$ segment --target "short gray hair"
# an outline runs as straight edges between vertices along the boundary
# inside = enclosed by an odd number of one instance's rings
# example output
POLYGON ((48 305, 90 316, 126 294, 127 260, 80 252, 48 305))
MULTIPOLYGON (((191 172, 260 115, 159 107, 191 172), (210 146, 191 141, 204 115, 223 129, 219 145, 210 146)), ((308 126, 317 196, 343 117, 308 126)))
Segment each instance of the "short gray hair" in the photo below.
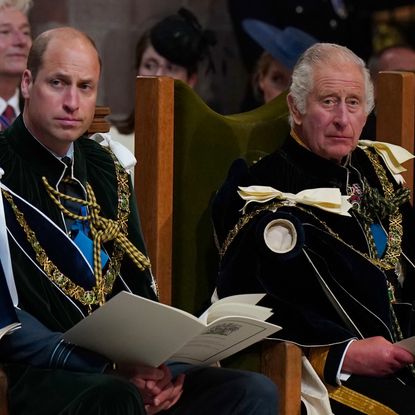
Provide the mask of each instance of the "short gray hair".
POLYGON ((27 15, 29 11, 33 5, 33 0, 0 0, 0 11, 5 8, 8 7, 12 7, 18 10, 27 15))
MULTIPOLYGON (((366 98, 365 109, 366 114, 370 113, 374 106, 374 93, 373 84, 368 70, 364 61, 348 48, 336 44, 328 43, 316 43, 306 50, 295 65, 292 76, 292 81, 290 87, 290 93, 294 103, 300 113, 305 115, 306 111, 306 101, 313 88, 314 69, 319 66, 336 62, 352 63, 361 69, 363 75, 365 87, 365 94, 366 98)), ((294 121, 290 113, 289 121, 291 126, 294 127, 294 121)))

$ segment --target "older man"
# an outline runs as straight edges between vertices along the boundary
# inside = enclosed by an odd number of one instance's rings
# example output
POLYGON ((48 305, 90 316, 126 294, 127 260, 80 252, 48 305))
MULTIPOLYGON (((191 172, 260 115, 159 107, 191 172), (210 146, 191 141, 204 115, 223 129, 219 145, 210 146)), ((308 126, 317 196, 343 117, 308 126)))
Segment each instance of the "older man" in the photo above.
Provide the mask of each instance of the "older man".
POLYGON ((19 89, 21 76, 26 66, 27 57, 32 43, 30 26, 27 15, 32 5, 32 0, 0 0, 0 130, 7 128, 20 112, 20 100, 19 89))
POLYGON ((414 414, 413 354, 393 343, 413 333, 411 325, 415 295, 414 243, 415 227, 413 210, 409 202, 409 191, 403 188, 387 152, 381 156, 379 143, 358 141, 367 117, 373 106, 373 89, 365 63, 347 48, 332 44, 318 43, 308 49, 294 68, 292 84, 287 98, 290 112, 291 135, 280 149, 248 168, 243 160, 236 161, 215 200, 213 210, 216 234, 221 245, 221 259, 217 290, 219 296, 266 290, 269 294, 268 302, 275 307, 275 322, 282 325, 281 337, 304 346, 304 351, 328 389, 334 414, 414 414))
POLYGON ((94 44, 84 33, 68 27, 46 31, 34 40, 21 86, 25 104, 23 113, 0 137, 0 164, 5 172, 2 181, 11 190, 4 193, 13 235, 10 247, 16 285, 19 297, 18 315, 22 324, 21 329, 3 338, 0 344, 0 356, 10 382, 10 404, 12 412, 22 414, 153 414, 163 411, 173 414, 203 413, 235 414, 274 413, 277 405, 276 388, 268 378, 259 375, 210 367, 201 368, 171 363, 155 368, 132 365, 113 366, 108 360, 94 353, 71 346, 62 341, 61 332, 68 329, 121 290, 127 290, 153 300, 157 299, 156 290, 141 233, 135 201, 128 175, 111 152, 83 136, 94 116, 100 71, 100 59, 94 44), (22 213, 22 206, 13 191, 42 212, 65 233, 62 238, 50 240, 47 229, 34 233, 29 218, 22 213), (75 244, 83 251, 86 258, 92 257, 93 274, 80 264, 78 269, 71 253, 75 244), (109 219, 114 226, 110 233, 107 225, 109 219), (98 248, 98 255, 93 256, 94 246, 98 248), (37 367, 28 371, 26 365, 37 367), (59 369, 46 371, 42 368, 59 369))

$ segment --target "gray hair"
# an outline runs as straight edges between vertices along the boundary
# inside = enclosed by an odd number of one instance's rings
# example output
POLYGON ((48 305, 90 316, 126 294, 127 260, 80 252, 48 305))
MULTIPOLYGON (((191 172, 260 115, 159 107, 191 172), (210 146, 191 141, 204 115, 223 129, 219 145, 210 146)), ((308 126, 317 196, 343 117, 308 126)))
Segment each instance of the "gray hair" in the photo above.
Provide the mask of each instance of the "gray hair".
MULTIPOLYGON (((348 48, 336 44, 326 43, 316 43, 304 52, 294 67, 290 89, 290 93, 294 103, 300 113, 305 115, 306 111, 306 101, 313 88, 314 71, 317 66, 332 63, 352 63, 361 69, 363 75, 365 87, 365 95, 366 99, 365 108, 366 115, 370 113, 374 106, 374 89, 370 74, 366 66, 364 61, 348 48)), ((294 125, 294 121, 290 113, 289 121, 292 128, 294 125)))
POLYGON ((0 11, 5 8, 8 7, 12 7, 16 9, 21 11, 22 13, 27 14, 33 5, 33 0, 0 0, 0 11))

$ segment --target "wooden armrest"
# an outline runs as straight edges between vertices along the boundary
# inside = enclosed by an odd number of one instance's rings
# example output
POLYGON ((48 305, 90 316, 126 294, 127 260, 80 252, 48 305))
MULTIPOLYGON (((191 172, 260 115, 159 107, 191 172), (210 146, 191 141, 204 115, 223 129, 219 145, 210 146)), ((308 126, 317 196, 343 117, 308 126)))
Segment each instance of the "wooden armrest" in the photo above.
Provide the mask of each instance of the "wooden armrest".
POLYGON ((97 106, 95 110, 94 118, 87 132, 87 135, 91 135, 95 133, 105 133, 109 131, 110 129, 110 125, 109 121, 107 121, 106 117, 110 114, 110 110, 109 107, 97 106))
POLYGON ((301 405, 301 384, 302 352, 300 347, 291 343, 272 340, 265 340, 262 345, 261 362, 261 372, 272 379, 279 388, 280 398, 280 413, 284 415, 300 415, 301 405))

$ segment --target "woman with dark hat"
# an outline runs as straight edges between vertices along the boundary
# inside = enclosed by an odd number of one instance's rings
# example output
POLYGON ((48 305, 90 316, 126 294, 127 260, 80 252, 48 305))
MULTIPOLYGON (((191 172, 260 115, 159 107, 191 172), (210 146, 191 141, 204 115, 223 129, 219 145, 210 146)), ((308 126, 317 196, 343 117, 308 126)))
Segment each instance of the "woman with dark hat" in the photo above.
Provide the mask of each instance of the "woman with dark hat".
MULTIPOLYGON (((136 51, 136 61, 137 75, 154 76, 167 76, 184 81, 193 88, 197 82, 199 64, 206 59, 208 60, 208 71, 214 69, 209 49, 216 44, 216 37, 214 31, 203 29, 198 20, 188 9, 181 8, 177 13, 166 17, 142 34, 137 44, 136 51)), ((120 122, 113 122, 116 128, 121 135, 134 134, 134 110, 128 117, 120 122)), ((122 137, 120 141, 126 141, 129 137, 122 137)), ((118 135, 115 130, 113 136, 118 135)))

